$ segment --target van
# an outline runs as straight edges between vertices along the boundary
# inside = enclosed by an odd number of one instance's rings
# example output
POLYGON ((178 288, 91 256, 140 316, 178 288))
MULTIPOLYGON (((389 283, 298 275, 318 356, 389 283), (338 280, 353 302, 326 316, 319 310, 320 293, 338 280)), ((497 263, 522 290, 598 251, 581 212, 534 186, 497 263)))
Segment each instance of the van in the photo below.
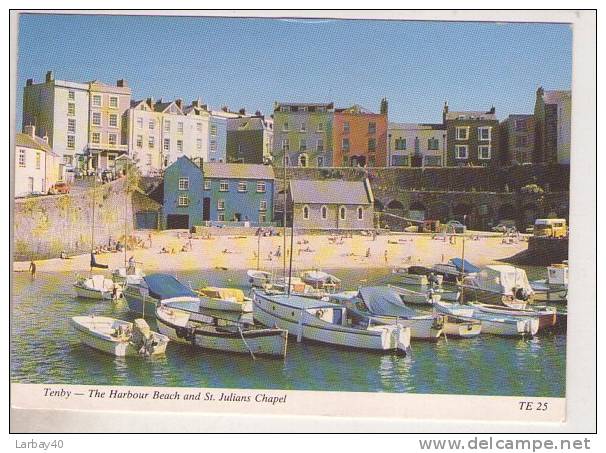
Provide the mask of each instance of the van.
POLYGON ((565 219, 536 219, 534 227, 534 236, 547 237, 559 238, 560 237, 566 237, 568 233, 565 219))

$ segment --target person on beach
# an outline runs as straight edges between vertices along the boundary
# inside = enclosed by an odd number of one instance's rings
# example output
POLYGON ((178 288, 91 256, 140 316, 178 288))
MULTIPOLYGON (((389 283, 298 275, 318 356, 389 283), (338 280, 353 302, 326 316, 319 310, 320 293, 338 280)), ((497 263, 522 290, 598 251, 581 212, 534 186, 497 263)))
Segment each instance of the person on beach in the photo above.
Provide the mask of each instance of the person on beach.
POLYGON ((149 248, 152 248, 152 237, 151 233, 148 234, 149 248))
POLYGON ((385 264, 389 263, 388 262, 388 252, 389 251, 385 250, 384 255, 385 264))
POLYGON ((365 254, 366 258, 370 258, 371 254, 370 252, 370 248, 367 248, 366 255, 365 254))
POLYGON ((34 261, 33 260, 30 262, 29 271, 31 274, 31 278, 34 279, 35 279, 36 275, 36 265, 34 261))

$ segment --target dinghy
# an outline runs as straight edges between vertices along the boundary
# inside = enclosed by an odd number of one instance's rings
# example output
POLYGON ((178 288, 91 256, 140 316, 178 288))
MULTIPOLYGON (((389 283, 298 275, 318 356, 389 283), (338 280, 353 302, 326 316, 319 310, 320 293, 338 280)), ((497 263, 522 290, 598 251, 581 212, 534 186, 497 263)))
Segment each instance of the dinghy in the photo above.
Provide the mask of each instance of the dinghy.
POLYGON ((480 335, 482 328, 482 324, 480 320, 469 319, 450 315, 444 317, 443 332, 447 337, 466 338, 471 338, 480 335))
POLYGON ((531 281, 530 284, 535 294, 534 300, 546 302, 567 302, 568 280, 568 265, 566 261, 561 264, 554 264, 548 267, 547 268, 547 278, 542 280, 531 281))
POLYGON ((103 300, 111 300, 120 296, 120 288, 110 279, 100 274, 96 274, 89 277, 77 276, 74 286, 77 296, 81 298, 103 300))
POLYGON ((250 354, 254 357, 259 356, 266 356, 284 358, 286 355, 288 331, 280 328, 261 328, 252 324, 252 320, 247 322, 235 315, 230 317, 225 314, 204 310, 195 304, 177 303, 160 304, 156 309, 156 319, 159 331, 177 343, 186 344, 198 348, 245 354, 250 354))
POLYGON ((119 357, 136 356, 150 356, 164 354, 169 340, 167 336, 151 331, 147 323, 142 319, 136 319, 133 323, 103 316, 76 316, 70 319, 70 324, 81 342, 93 348, 119 357))
POLYGON ((533 336, 537 334, 539 327, 539 318, 517 318, 490 313, 485 312, 478 310, 474 310, 473 318, 481 321, 482 325, 482 332, 495 335, 520 337, 527 336, 533 336))
POLYGON ((200 298, 200 306, 204 308, 223 311, 242 312, 252 312, 252 299, 245 297, 243 291, 239 289, 233 288, 205 287, 197 290, 196 292, 200 298))
POLYGON ((394 285, 388 285, 388 288, 398 294, 404 303, 419 305, 431 305, 437 301, 441 301, 441 297, 440 293, 431 291, 420 292, 394 285))
POLYGON ((248 280, 251 285, 256 288, 263 288, 267 287, 270 283, 273 275, 269 272, 257 270, 248 270, 247 273, 248 280))
POLYGON ((555 326, 557 321, 557 311, 555 307, 535 307, 532 309, 516 309, 509 307, 485 304, 477 303, 470 303, 470 306, 483 312, 488 313, 504 315, 516 318, 517 317, 526 318, 530 317, 539 319, 539 330, 555 326))
POLYGON ((319 270, 307 270, 309 271, 304 271, 300 274, 301 280, 315 289, 323 289, 327 290, 332 291, 339 288, 342 281, 335 276, 319 270))
POLYGON ((436 275, 432 269, 422 266, 410 265, 412 266, 403 266, 392 270, 392 273, 398 276, 400 283, 407 285, 411 285, 426 286, 430 285, 434 287, 438 287, 442 285, 443 279, 443 275, 436 275))

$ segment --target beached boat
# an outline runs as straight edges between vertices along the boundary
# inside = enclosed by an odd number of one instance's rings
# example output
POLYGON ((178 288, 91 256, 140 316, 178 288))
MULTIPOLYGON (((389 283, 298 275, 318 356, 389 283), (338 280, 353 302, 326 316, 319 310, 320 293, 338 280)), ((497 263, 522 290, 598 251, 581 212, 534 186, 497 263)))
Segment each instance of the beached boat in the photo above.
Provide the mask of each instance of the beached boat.
POLYGON ((257 270, 248 270, 247 273, 248 280, 251 285, 256 288, 266 288, 271 282, 272 278, 272 274, 269 272, 257 270))
POLYGON ((319 270, 310 270, 301 272, 300 277, 302 281, 310 286, 315 289, 324 289, 330 291, 340 288, 341 280, 333 275, 327 273, 319 270))
POLYGON ((415 291, 402 287, 394 285, 388 285, 388 288, 398 294, 404 303, 419 305, 431 305, 437 301, 441 300, 441 296, 439 293, 431 291, 422 291, 424 292, 415 291))
POLYGON ((433 266, 432 270, 437 274, 443 276, 443 280, 447 282, 456 283, 460 282, 465 276, 474 276, 480 269, 468 261, 461 258, 452 258, 446 263, 438 263, 433 266))
POLYGON ((75 290, 78 297, 87 299, 110 300, 117 298, 120 294, 120 288, 110 279, 100 274, 96 274, 89 277, 78 276, 74 285, 75 290))
POLYGON ((272 295, 257 290, 253 291, 254 320, 266 326, 277 326, 287 330, 291 335, 295 335, 298 341, 305 339, 328 344, 352 348, 396 352, 405 354, 410 346, 410 329, 396 325, 385 325, 357 326, 352 323, 347 310, 344 306, 295 295, 281 294, 272 295))
POLYGON ((242 290, 234 288, 204 287, 195 291, 200 298, 200 306, 203 308, 217 310, 239 312, 252 312, 252 299, 245 297, 244 293, 242 290))
POLYGON ((568 266, 567 262, 559 264, 554 264, 548 267, 547 268, 547 278, 545 279, 532 281, 530 284, 535 294, 534 300, 537 301, 560 302, 567 302, 568 282, 568 266))
POLYGON ((431 286, 438 287, 442 285, 443 280, 443 276, 434 273, 433 269, 422 266, 410 265, 412 266, 403 266, 392 270, 392 273, 398 276, 399 283, 410 285, 427 286, 431 284, 431 286))
POLYGON ((555 326, 557 321, 557 311, 555 307, 534 307, 531 309, 516 309, 509 307, 477 303, 469 303, 472 307, 483 312, 508 316, 513 317, 519 317, 526 318, 530 317, 539 319, 539 330, 555 326))
POLYGON ((169 340, 167 336, 151 331, 147 323, 142 319, 136 319, 133 323, 103 316, 76 316, 70 319, 70 324, 81 342, 93 348, 119 357, 132 356, 148 356, 164 354, 169 340))
POLYGON ((403 304, 398 294, 388 287, 383 286, 363 287, 356 292, 337 293, 329 300, 346 307, 354 323, 362 325, 400 325, 411 329, 411 339, 436 340, 441 336, 443 319, 441 315, 434 315, 420 314, 403 304))
POLYGON ((132 284, 127 284, 123 291, 123 295, 127 302, 129 309, 134 312, 140 314, 144 317, 155 317, 155 307, 163 303, 174 302, 190 302, 199 303, 200 299, 192 290, 181 283, 174 277, 168 274, 159 274, 146 275, 140 282, 132 284))
POLYGON ((478 301, 489 304, 496 305, 505 305, 514 308, 525 308, 527 304, 533 300, 534 293, 527 279, 526 272, 522 269, 507 265, 491 265, 483 267, 476 275, 466 277, 461 286, 464 296, 463 302, 472 301, 478 301))
POLYGON ((187 344, 198 348, 245 354, 250 354, 254 357, 259 355, 284 358, 286 356, 288 331, 280 328, 262 328, 253 324, 252 319, 248 322, 237 316, 230 317, 225 314, 205 310, 200 308, 196 303, 169 303, 156 307, 156 319, 159 331, 178 343, 187 344))

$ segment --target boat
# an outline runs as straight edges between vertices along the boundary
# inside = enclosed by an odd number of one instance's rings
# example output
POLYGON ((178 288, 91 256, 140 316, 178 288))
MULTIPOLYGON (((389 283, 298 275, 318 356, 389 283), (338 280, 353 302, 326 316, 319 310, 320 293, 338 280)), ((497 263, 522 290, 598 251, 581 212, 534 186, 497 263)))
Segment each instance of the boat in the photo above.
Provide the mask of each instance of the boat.
POLYGON ((81 342, 97 350, 119 357, 144 356, 152 356, 164 354, 169 340, 167 336, 151 331, 147 323, 142 319, 136 319, 133 323, 104 316, 76 316, 71 318, 70 324, 81 342))
POLYGON ((423 266, 412 265, 410 266, 403 266, 392 270, 392 273, 398 276, 400 283, 408 285, 429 286, 438 287, 442 285, 443 280, 443 276, 435 274, 434 270, 423 266))
POLYGON ((248 270, 247 273, 248 280, 251 285, 256 288, 264 288, 271 283, 272 275, 270 272, 258 270, 248 270))
POLYGON ((389 287, 380 286, 362 287, 356 292, 337 293, 329 299, 344 306, 348 309, 353 321, 361 325, 369 325, 373 324, 384 325, 400 325, 411 329, 411 339, 437 340, 442 333, 442 324, 443 320, 441 315, 434 315, 420 314, 403 304, 399 295, 389 287))
POLYGON ((473 301, 477 301, 488 304, 497 305, 504 305, 509 307, 521 309, 526 308, 526 305, 533 300, 534 293, 527 279, 526 272, 522 269, 509 265, 500 265, 489 265, 482 268, 479 272, 472 276, 465 277, 460 287, 464 294, 462 302, 473 301))
POLYGON ((252 299, 245 297, 243 290, 232 288, 208 287, 203 287, 195 291, 200 298, 200 306, 203 308, 217 310, 239 312, 252 312, 252 299))
POLYGON ((438 292, 429 291, 421 292, 412 290, 398 286, 389 284, 388 288, 398 294, 404 303, 419 305, 432 305, 437 301, 441 300, 441 296, 438 292))
POLYGON ((530 284, 535 294, 534 300, 544 302, 567 302, 568 282, 568 263, 566 261, 560 264, 554 264, 548 267, 547 268, 547 279, 531 281, 530 284))
POLYGON ((457 303, 450 303, 441 301, 437 301, 433 306, 433 310, 441 314, 459 317, 462 318, 472 319, 474 312, 474 308, 468 305, 464 305, 457 303))
POLYGON ((252 319, 248 322, 244 322, 241 318, 227 316, 223 313, 214 313, 201 309, 199 305, 188 303, 170 302, 156 307, 156 320, 159 331, 167 336, 176 343, 186 344, 198 348, 245 354, 251 354, 253 358, 257 356, 266 356, 283 358, 286 356, 288 331, 280 328, 262 328, 253 324, 252 319))
POLYGON ((123 291, 123 295, 126 300, 130 310, 145 317, 155 317, 155 307, 164 303, 173 302, 200 303, 200 298, 192 290, 184 285, 171 275, 159 273, 144 276, 139 282, 126 285, 123 291))
POLYGON ((539 319, 539 330, 555 326, 557 321, 557 309, 554 307, 533 307, 533 309, 516 309, 509 307, 477 303, 470 303, 470 306, 483 312, 504 315, 514 317, 521 317, 526 318, 530 317, 539 319))
POLYGON ((480 269, 468 261, 462 258, 452 258, 446 263, 439 263, 434 265, 432 269, 437 275, 442 275, 445 282, 458 283, 463 278, 469 276, 474 276, 480 269))
POLYGON ((135 266, 131 267, 129 266, 117 268, 112 271, 112 280, 116 283, 123 284, 127 282, 127 279, 131 283, 135 283, 141 280, 145 276, 145 272, 140 268, 135 266))
POLYGON ((482 322, 478 320, 465 318, 451 315, 444 316, 443 332, 446 337, 467 338, 477 337, 482 331, 482 322))
POLYGON ((88 299, 105 300, 111 300, 120 296, 120 288, 110 279, 101 274, 94 274, 89 277, 77 276, 76 281, 73 285, 77 295, 77 297, 88 299))
POLYGON ((297 336, 297 341, 304 339, 327 344, 344 347, 406 354, 410 346, 410 340, 411 330, 401 325, 356 325, 348 315, 348 311, 344 306, 296 295, 282 294, 268 294, 258 290, 253 290, 254 320, 266 326, 275 326, 288 330, 289 334, 297 336))
POLYGON ((515 337, 534 336, 538 332, 539 326, 539 319, 530 317, 526 318, 517 317, 513 317, 485 312, 480 310, 474 310, 473 314, 473 318, 481 321, 482 325, 482 332, 484 333, 502 336, 511 336, 515 337))
POLYGON ((315 289, 324 289, 329 291, 333 291, 339 288, 341 283, 341 280, 333 275, 319 270, 309 270, 301 272, 300 277, 302 281, 310 286, 315 289))

